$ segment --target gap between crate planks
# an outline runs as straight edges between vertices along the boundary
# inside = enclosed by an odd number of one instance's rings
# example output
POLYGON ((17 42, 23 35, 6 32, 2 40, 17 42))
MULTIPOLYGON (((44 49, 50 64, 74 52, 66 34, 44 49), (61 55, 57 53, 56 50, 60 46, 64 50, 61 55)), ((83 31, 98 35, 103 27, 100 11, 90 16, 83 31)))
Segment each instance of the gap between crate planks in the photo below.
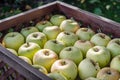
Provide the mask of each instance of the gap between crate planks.
MULTIPOLYGON (((70 5, 59 1, 55 1, 57 2, 50 3, 46 5, 36 8, 31 10, 14 16, 1 20, 0 21, 0 31, 2 32, 6 32, 9 28, 14 27, 16 31, 17 30, 18 30, 22 27, 19 25, 24 24, 30 24, 27 22, 33 21, 35 21, 39 18, 40 19, 46 15, 48 15, 56 12, 61 13, 65 15, 69 18, 73 17, 75 20, 83 22, 86 25, 84 26, 90 25, 93 30, 96 31, 99 29, 104 33, 113 35, 115 37, 120 37, 120 24, 106 18, 99 16, 96 15, 80 9, 76 7, 70 5)), ((15 56, 9 52, 4 48, 0 46, 0 57, 2 60, 4 62, 15 70, 20 74, 24 76, 26 78, 30 80, 52 80, 46 76, 32 67, 27 64, 20 59, 15 56)))

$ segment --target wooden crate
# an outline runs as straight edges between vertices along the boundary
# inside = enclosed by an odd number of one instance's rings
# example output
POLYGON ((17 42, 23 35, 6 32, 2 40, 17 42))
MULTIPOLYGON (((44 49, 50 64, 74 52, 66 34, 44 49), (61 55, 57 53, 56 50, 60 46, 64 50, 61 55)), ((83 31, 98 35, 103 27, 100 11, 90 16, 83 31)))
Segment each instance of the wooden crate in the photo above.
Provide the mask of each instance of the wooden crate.
MULTIPOLYGON (((69 18, 73 18, 79 22, 81 22, 84 24, 81 26, 88 26, 92 28, 93 30, 97 32, 99 30, 100 30, 104 33, 111 35, 113 35, 113 37, 120 37, 120 23, 115 22, 109 19, 99 16, 96 15, 78 8, 62 2, 58 1, 55 2, 51 3, 50 3, 39 7, 19 14, 2 20, 0 20, 0 31, 6 34, 9 28, 13 27, 15 31, 19 31, 23 25, 28 26, 32 24, 33 25, 44 17, 48 18, 47 17, 46 15, 48 15, 58 13, 66 15, 69 18), (32 21, 34 23, 29 23, 32 21)), ((24 80, 25 77, 28 80, 51 80, 51 79, 37 70, 35 69, 31 66, 22 60, 18 58, 18 57, 14 55, 3 47, 1 45, 0 48, 0 58, 2 67, 0 66, 0 70, 4 70, 2 71, 4 72, 5 65, 7 68, 6 69, 6 73, 4 75, 0 76, 0 80, 7 80, 8 76, 12 74, 11 73, 18 74, 15 76, 19 77, 13 80, 24 80), (11 72, 10 73, 6 75, 7 71, 11 72), (4 65, 2 65, 3 63, 4 65), (20 77, 22 78, 19 78, 20 77)), ((2 36, 1 38, 0 40, 2 40, 2 36)))

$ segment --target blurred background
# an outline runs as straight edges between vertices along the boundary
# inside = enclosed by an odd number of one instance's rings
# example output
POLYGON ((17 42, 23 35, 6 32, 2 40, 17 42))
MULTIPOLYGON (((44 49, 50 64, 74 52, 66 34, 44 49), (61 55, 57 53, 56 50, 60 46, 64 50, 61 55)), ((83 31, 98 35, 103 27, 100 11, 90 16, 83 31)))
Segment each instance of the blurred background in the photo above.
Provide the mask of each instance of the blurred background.
MULTIPOLYGON (((107 18, 111 19, 117 22, 120 22, 120 0, 58 0, 72 5, 73 5, 80 8, 84 10, 86 10, 90 12, 94 13, 98 15, 103 16, 107 18)), ((3 19, 10 16, 15 15, 17 14, 31 9, 36 7, 52 2, 57 0, 0 0, 0 19, 3 19)))

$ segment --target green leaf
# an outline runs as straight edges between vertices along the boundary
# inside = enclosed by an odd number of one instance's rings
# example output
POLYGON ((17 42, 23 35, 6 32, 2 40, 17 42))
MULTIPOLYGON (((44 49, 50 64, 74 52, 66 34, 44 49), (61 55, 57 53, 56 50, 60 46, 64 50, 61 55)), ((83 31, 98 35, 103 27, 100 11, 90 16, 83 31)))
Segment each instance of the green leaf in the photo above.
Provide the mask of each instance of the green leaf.
POLYGON ((13 32, 14 30, 15 29, 11 28, 7 31, 9 32, 13 32))
POLYGON ((99 8, 95 8, 94 11, 95 14, 102 15, 102 10, 99 8))
POLYGON ((89 3, 93 4, 97 2, 100 3, 100 0, 90 0, 89 3))

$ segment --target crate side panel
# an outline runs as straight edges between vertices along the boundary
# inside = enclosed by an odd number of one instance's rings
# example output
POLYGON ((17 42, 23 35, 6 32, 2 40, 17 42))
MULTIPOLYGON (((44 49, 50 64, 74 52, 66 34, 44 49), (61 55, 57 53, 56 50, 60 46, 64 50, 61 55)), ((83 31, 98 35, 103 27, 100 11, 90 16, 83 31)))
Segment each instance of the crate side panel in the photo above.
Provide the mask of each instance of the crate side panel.
POLYGON ((60 2, 59 6, 58 4, 60 10, 70 18, 72 17, 77 20, 80 21, 81 21, 85 24, 89 24, 88 25, 90 24, 92 29, 94 29, 96 31, 99 29, 101 29, 101 31, 107 34, 113 35, 115 37, 120 37, 120 24, 109 19, 99 16, 96 15, 89 12, 85 11, 73 6, 60 2))

